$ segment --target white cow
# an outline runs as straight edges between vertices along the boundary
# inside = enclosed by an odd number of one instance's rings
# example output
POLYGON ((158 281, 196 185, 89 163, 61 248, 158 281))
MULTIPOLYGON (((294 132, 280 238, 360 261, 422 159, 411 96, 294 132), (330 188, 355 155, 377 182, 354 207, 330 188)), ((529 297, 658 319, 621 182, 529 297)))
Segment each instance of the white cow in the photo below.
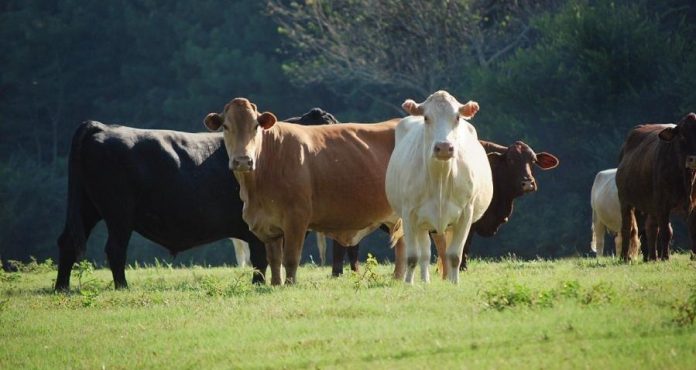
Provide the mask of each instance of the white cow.
MULTIPOLYGON (((602 256, 604 252, 604 237, 607 232, 614 236, 615 246, 617 256, 621 256, 622 241, 621 232, 620 234, 622 220, 618 195, 618 190, 615 179, 617 169, 613 168, 598 172, 593 183, 591 191, 592 223, 592 232, 591 250, 597 254, 597 256, 602 256)), ((637 256, 639 247, 631 257, 634 260, 637 256)))
POLYGON ((416 263, 420 264, 422 281, 429 282, 430 246, 429 230, 442 235, 452 233, 451 243, 446 247, 445 260, 452 267, 446 269, 448 279, 454 283, 458 283, 460 258, 472 223, 480 219, 491 202, 493 191, 491 169, 485 152, 478 140, 475 128, 465 120, 474 117, 479 108, 476 102, 470 101, 463 105, 445 91, 438 91, 419 104, 410 99, 405 101, 401 107, 412 116, 402 119, 396 129, 396 144, 387 169, 385 186, 388 199, 393 209, 403 220, 403 228, 406 246, 407 263, 406 282, 413 284, 416 263))

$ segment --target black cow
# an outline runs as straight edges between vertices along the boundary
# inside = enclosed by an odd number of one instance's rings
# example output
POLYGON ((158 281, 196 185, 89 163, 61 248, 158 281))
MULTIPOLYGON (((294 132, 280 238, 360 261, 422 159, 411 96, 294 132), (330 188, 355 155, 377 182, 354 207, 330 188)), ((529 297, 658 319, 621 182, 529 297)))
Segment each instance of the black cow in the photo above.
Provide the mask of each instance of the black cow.
MULTIPOLYGON (((166 248, 173 254, 207 243, 226 238, 235 238, 247 241, 250 246, 252 264, 256 271, 252 282, 263 283, 267 264, 264 245, 249 230, 242 217, 243 203, 240 198, 238 184, 228 166, 229 161, 221 133, 191 133, 163 130, 146 130, 88 121, 79 126, 73 137, 69 161, 68 198, 67 215, 64 230, 58 239, 59 261, 55 290, 68 290, 72 266, 84 252, 87 239, 96 223, 103 219, 109 232, 105 249, 116 289, 128 287, 125 276, 126 252, 131 233, 135 231, 166 248)), ((325 114, 315 108, 297 121, 303 123, 324 123, 325 114)))

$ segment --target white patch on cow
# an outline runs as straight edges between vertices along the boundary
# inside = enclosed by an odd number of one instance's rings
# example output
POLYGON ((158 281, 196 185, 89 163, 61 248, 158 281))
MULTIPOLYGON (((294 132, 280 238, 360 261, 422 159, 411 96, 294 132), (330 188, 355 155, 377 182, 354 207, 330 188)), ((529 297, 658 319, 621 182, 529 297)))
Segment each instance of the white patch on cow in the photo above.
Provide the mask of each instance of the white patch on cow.
POLYGON ((239 239, 231 238, 235 252, 235 256, 237 261, 238 266, 241 267, 251 266, 250 257, 250 251, 248 243, 239 239))
MULTIPOLYGON (((402 217, 408 264, 405 281, 413 283, 416 260, 420 266, 422 281, 429 281, 430 243, 428 232, 433 230, 442 234, 451 229, 453 236, 452 243, 447 248, 446 255, 449 263, 458 265, 465 241, 472 223, 480 219, 490 203, 493 191, 491 170, 485 151, 478 141, 475 128, 465 120, 460 118, 459 109, 462 105, 446 92, 441 91, 432 95, 422 104, 424 116, 410 116, 403 119, 396 128, 396 144, 387 170, 386 189, 388 199, 396 213, 402 217), (454 146, 454 156, 448 160, 437 159, 433 156, 435 144, 446 140, 454 146)), ((459 268, 450 268, 448 277, 453 282, 458 282, 459 268)))
MULTIPOLYGON (((592 223, 592 239, 590 249, 599 256, 602 256, 604 252, 604 239, 606 232, 615 236, 615 243, 616 255, 620 256, 622 247, 621 224, 622 220, 616 180, 616 174, 617 168, 600 171, 596 176, 591 191, 592 223)), ((630 257, 635 260, 638 253, 639 247, 630 257)))

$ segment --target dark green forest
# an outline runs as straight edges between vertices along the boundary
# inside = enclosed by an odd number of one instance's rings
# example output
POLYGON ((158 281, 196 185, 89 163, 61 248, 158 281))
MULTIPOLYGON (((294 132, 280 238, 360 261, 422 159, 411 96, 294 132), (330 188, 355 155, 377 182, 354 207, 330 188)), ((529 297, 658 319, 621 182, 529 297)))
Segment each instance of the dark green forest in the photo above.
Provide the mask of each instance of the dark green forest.
MULTIPOLYGON (((408 97, 420 102, 437 89, 446 89, 461 101, 478 100, 482 109, 472 122, 482 138, 506 145, 521 139, 537 150, 555 154, 562 162, 556 170, 536 173, 540 190, 517 201, 512 218, 493 239, 474 238, 473 255, 492 257, 513 254, 527 258, 553 258, 586 253, 589 249, 591 214, 589 195, 595 172, 617 166, 617 156, 627 130, 638 123, 671 122, 696 109, 696 7, 691 0, 636 1, 526 0, 511 1, 469 0, 399 1, 395 0, 231 1, 126 0, 115 2, 72 0, 8 0, 0 3, 0 250, 1 259, 57 258, 56 240, 65 222, 68 153, 73 130, 86 119, 145 128, 162 128, 194 132, 203 131, 202 118, 234 97, 244 96, 281 118, 298 115, 317 105, 345 122, 372 122, 405 115, 398 107, 408 97)), ((174 262, 216 264, 235 263, 230 241, 222 241, 179 255, 174 262)), ((135 235, 129 247, 129 261, 171 260, 165 249, 135 235)), ((98 226, 88 244, 87 258, 102 263, 105 230, 98 226)), ((384 259, 392 255, 378 235, 361 253, 370 252, 384 259)))

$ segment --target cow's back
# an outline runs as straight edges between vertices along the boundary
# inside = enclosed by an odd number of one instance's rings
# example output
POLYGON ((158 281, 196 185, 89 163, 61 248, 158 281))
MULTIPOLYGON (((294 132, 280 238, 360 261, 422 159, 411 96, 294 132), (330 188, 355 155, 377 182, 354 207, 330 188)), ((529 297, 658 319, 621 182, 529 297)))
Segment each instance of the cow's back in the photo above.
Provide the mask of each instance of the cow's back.
POLYGON ((174 251, 178 251, 238 234, 235 228, 244 225, 240 215, 241 203, 238 197, 238 184, 227 168, 228 161, 221 134, 185 133, 163 130, 143 130, 122 126, 112 126, 102 125, 102 129, 87 138, 83 144, 82 161, 85 191, 106 222, 132 228, 146 237, 174 251))

